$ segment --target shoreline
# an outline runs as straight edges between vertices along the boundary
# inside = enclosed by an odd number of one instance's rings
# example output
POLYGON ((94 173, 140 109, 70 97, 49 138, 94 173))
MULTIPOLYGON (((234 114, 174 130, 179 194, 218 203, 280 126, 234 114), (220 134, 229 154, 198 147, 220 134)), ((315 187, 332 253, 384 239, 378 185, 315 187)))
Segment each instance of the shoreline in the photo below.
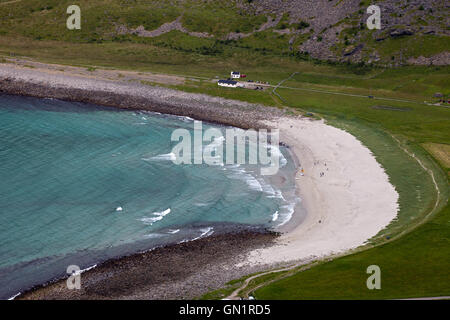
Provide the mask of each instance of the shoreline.
POLYGON ((387 175, 370 151, 356 138, 343 130, 326 125, 324 121, 282 118, 277 122, 268 121, 268 124, 280 128, 281 140, 292 146, 294 153, 302 158, 301 166, 305 171, 304 176, 297 175, 296 182, 297 191, 307 212, 305 219, 300 224, 296 224, 290 229, 275 240, 276 245, 267 248, 255 250, 249 254, 245 263, 238 265, 264 265, 269 268, 275 265, 280 266, 303 264, 348 252, 361 246, 383 229, 398 215, 398 193, 390 183, 387 175))
MULTIPOLYGON (((194 277, 196 282, 201 283, 206 287, 216 289, 223 287, 227 282, 251 273, 263 271, 259 266, 244 266, 228 272, 230 266, 242 260, 252 250, 272 245, 278 233, 263 225, 252 225, 221 222, 217 223, 208 223, 210 229, 199 236, 188 238, 181 238, 157 243, 142 241, 113 248, 114 254, 106 253, 104 249, 89 252, 90 259, 72 254, 62 258, 66 264, 57 264, 63 272, 41 281, 34 281, 34 284, 2 296, 0 300, 45 299, 91 299, 89 292, 95 291, 91 284, 103 281, 106 276, 121 286, 125 270, 133 264, 137 274, 146 273, 151 275, 152 270, 156 270, 160 273, 167 273, 165 269, 173 264, 178 266, 177 276, 184 273, 188 283, 190 277, 194 277), (72 265, 75 261, 80 261, 79 267, 83 285, 84 292, 71 291, 66 289, 66 281, 69 276, 65 271, 68 265, 72 265), (158 257, 165 254, 165 261, 156 263, 151 261, 154 254, 158 257), (201 280, 201 272, 212 273, 211 278, 201 280), (179 258, 180 254, 184 255, 188 258, 179 258), (90 281, 84 289, 86 279, 90 281), (151 271, 147 264, 151 262, 151 271), (120 270, 114 269, 121 265, 120 270)), ((160 276, 156 276, 164 286, 164 295, 172 299, 177 299, 175 286, 172 278, 162 280, 160 276)), ((150 298, 155 299, 164 299, 158 287, 149 287, 147 292, 135 298, 144 299, 150 298)), ((193 296, 187 291, 183 297, 192 299, 207 293, 198 288, 193 296)), ((146 281, 138 281, 132 285, 138 287, 145 286, 154 281, 150 276, 146 281)), ((94 299, 107 299, 107 294, 101 294, 94 299)), ((118 300, 125 297, 117 296, 118 300)))
POLYGON ((128 255, 106 260, 95 265, 84 269, 81 276, 81 290, 68 290, 66 286, 67 276, 49 281, 43 284, 35 286, 21 293, 14 299, 21 300, 94 300, 120 299, 124 300, 135 299, 139 300, 144 299, 160 300, 165 299, 195 299, 211 290, 219 289, 229 281, 242 277, 248 274, 263 271, 260 266, 233 268, 229 267, 236 263, 252 250, 271 245, 277 236, 275 233, 265 230, 242 230, 215 234, 195 240, 159 247, 128 255))
MULTIPOLYGON (((246 250, 241 251, 238 260, 232 253, 227 259, 227 270, 246 270, 241 276, 256 270, 264 270, 276 266, 308 261, 347 251, 362 245, 387 225, 396 216, 398 195, 384 171, 367 148, 362 145, 356 138, 342 130, 327 125, 322 121, 313 120, 297 117, 289 117, 280 109, 198 94, 187 93, 170 89, 114 80, 108 80, 91 77, 68 75, 62 72, 28 69, 8 64, 0 64, 0 92, 11 94, 84 102, 127 109, 144 110, 189 117, 201 120, 248 129, 280 128, 280 141, 287 145, 297 169, 299 165, 306 171, 304 176, 296 175, 296 193, 301 197, 301 204, 297 205, 290 221, 280 228, 281 235, 265 244, 248 245, 246 250), (375 177, 373 181, 366 183, 364 177, 369 173, 375 177), (320 181, 318 170, 330 170, 320 181), (300 220, 299 210, 306 210, 306 216, 300 220), (354 160, 358 163, 354 171, 349 164, 354 160), (371 196, 376 193, 378 200, 371 196)), ((45 287, 18 297, 23 298, 37 298, 45 287)), ((176 286, 170 278, 166 284, 172 282, 172 287, 176 292, 176 286)), ((99 272, 96 267, 86 275, 99 272)), ((198 240, 189 242, 195 248, 198 240)), ((117 261, 128 261, 126 256, 117 261)), ((136 254, 134 259, 139 260, 140 254, 136 254)), ((43 297, 52 297, 51 292, 43 297)), ((219 274, 230 274, 222 270, 219 274)), ((205 292, 212 290, 208 287, 205 292)))
POLYGON ((284 115, 283 111, 274 107, 265 107, 263 114, 259 105, 202 94, 188 93, 164 87, 145 85, 132 80, 124 81, 92 76, 81 73, 76 75, 62 71, 50 70, 43 68, 32 69, 10 64, 0 63, 0 91, 8 94, 34 97, 39 98, 52 98, 67 101, 82 102, 109 107, 132 110, 143 110, 179 116, 184 116, 223 125, 228 125, 245 129, 256 129, 269 128, 264 124, 264 120, 273 119, 284 115))

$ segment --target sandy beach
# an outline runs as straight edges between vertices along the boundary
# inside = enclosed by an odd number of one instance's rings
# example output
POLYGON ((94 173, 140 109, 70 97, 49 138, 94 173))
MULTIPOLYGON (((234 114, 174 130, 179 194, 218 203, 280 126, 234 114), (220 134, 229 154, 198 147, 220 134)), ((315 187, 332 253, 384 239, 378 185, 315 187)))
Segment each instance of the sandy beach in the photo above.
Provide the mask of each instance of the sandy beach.
MULTIPOLYGON (((276 265, 297 263, 344 252, 359 247, 385 227, 396 217, 398 209, 398 194, 389 181, 388 177, 369 150, 351 134, 328 125, 321 121, 295 116, 287 116, 283 110, 198 94, 185 93, 166 88, 146 86, 139 83, 128 82, 70 73, 58 72, 43 65, 35 69, 29 69, 11 64, 0 64, 0 92, 86 102, 115 107, 141 109, 186 116, 246 128, 272 127, 280 129, 280 140, 288 146, 299 162, 299 170, 296 178, 297 190, 302 206, 307 212, 305 220, 298 222, 294 217, 290 223, 280 229, 281 235, 274 240, 270 236, 271 245, 252 244, 250 250, 239 250, 238 254, 229 260, 229 270, 238 265, 240 271, 225 277, 221 276, 224 268, 215 268, 221 280, 215 280, 213 284, 204 282, 202 288, 194 292, 199 294, 219 287, 232 278, 276 265)), ((178 284, 173 286, 173 291, 163 296, 153 295, 147 291, 126 292, 127 298, 167 298, 186 297, 178 284)), ((61 284, 52 292, 36 293, 28 298, 71 298, 67 293, 62 293, 61 284)), ((98 279, 112 270, 105 266, 86 273, 97 274, 98 279)), ((139 289, 148 278, 126 283, 127 287, 135 286, 139 289)), ((89 298, 89 290, 77 298, 89 298)), ((132 260, 139 266, 139 254, 132 260)), ((228 250, 227 258, 232 257, 232 250, 228 250)), ((116 270, 115 276, 121 278, 121 273, 116 270)), ((104 297, 109 296, 105 288, 104 297)), ((153 290, 158 290, 158 286, 153 286, 153 290)), ((116 293, 121 291, 115 286, 116 293)), ((212 265, 214 259, 208 259, 212 265)), ((195 252, 200 252, 196 246, 195 252)))
POLYGON ((390 183, 387 175, 368 149, 352 135, 342 130, 326 125, 323 121, 311 120, 303 118, 282 118, 267 124, 280 129, 281 140, 290 146, 301 164, 296 179, 297 191, 307 212, 306 218, 298 225, 290 225, 276 241, 275 245, 265 249, 252 251, 248 257, 246 263, 270 265, 306 261, 341 253, 362 245, 386 226, 396 217, 398 209, 398 193, 390 183), (304 173, 300 174, 302 168, 304 173))

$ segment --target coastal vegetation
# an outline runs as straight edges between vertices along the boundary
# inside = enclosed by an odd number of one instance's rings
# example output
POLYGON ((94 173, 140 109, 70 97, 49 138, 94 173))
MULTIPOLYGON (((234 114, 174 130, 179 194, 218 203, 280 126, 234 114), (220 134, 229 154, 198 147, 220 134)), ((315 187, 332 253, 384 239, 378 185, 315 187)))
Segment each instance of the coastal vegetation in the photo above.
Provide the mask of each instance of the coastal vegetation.
POLYGON ((111 44, 127 45, 140 43, 162 49, 169 49, 179 53, 195 53, 220 58, 232 58, 238 51, 266 55, 292 55, 304 58, 312 57, 323 59, 322 54, 331 56, 336 60, 371 63, 375 62, 394 65, 403 64, 411 58, 423 57, 428 58, 443 52, 449 47, 449 38, 444 36, 445 20, 438 3, 432 3, 436 10, 418 10, 418 4, 412 4, 405 0, 401 2, 388 0, 382 2, 392 14, 383 16, 385 27, 377 33, 364 27, 366 16, 365 8, 369 3, 351 4, 339 1, 326 4, 317 4, 318 15, 307 17, 302 16, 303 11, 309 9, 307 3, 288 1, 281 1, 262 9, 256 2, 240 1, 216 1, 194 0, 171 1, 159 0, 104 0, 94 1, 82 0, 75 2, 81 9, 81 30, 74 31, 66 29, 67 7, 73 3, 67 0, 0 1, 0 35, 16 38, 23 37, 40 41, 63 41, 72 43, 111 44), (156 30, 166 23, 178 21, 186 32, 162 30, 154 36, 146 37, 131 31, 140 28, 149 31, 156 30))
POLYGON ((450 209, 448 205, 433 218, 410 233, 397 240, 372 249, 324 263, 320 265, 275 282, 256 290, 255 296, 260 299, 387 299, 421 297, 444 296, 449 294, 448 277, 448 268, 450 237, 449 225, 450 209), (367 266, 373 264, 380 266, 382 273, 382 290, 368 290, 365 283, 368 276, 365 271, 367 266))

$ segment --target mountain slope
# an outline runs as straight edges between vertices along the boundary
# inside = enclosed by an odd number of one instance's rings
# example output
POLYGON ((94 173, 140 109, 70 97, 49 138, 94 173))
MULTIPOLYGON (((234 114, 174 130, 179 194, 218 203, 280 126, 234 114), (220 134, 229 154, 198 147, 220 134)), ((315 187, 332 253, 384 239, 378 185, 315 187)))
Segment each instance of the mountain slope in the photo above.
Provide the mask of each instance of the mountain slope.
POLYGON ((204 55, 223 56, 232 55, 232 49, 236 48, 268 55, 292 55, 302 58, 310 57, 323 60, 361 62, 388 65, 415 64, 436 65, 450 64, 449 15, 449 6, 445 0, 391 0, 377 1, 382 13, 382 30, 367 30, 366 21, 369 15, 365 12, 372 1, 366 0, 238 0, 229 1, 207 0, 102 0, 93 1, 81 0, 76 2, 82 9, 82 30, 70 31, 65 27, 67 17, 66 8, 74 2, 67 0, 46 0, 10 1, 0 0, 0 36, 22 36, 37 40, 57 40, 92 43, 109 42, 142 42, 183 52, 195 52, 204 55))

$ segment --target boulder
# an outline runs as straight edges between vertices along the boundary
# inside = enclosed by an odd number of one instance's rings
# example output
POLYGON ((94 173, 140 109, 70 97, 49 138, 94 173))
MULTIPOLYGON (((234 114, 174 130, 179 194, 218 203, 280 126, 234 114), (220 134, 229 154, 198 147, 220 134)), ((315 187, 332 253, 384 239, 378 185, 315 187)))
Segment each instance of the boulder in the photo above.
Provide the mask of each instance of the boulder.
POLYGON ((352 55, 361 49, 362 49, 363 45, 361 44, 357 46, 353 45, 351 45, 346 48, 343 53, 344 56, 348 56, 352 55))
POLYGON ((393 37, 407 36, 414 35, 414 31, 410 29, 395 29, 390 32, 390 36, 393 37))

